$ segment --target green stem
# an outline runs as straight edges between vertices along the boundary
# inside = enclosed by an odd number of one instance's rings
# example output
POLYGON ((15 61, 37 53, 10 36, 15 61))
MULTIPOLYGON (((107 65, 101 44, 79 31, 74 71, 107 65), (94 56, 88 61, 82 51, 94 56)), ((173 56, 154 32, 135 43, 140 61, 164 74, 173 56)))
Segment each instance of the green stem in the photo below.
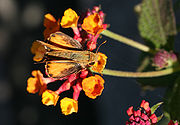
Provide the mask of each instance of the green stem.
POLYGON ((104 69, 102 74, 107 75, 115 76, 120 77, 128 77, 141 78, 156 77, 168 75, 178 71, 180 71, 180 67, 176 68, 170 68, 158 71, 142 72, 129 72, 121 71, 106 69, 104 69))
POLYGON ((136 48, 142 51, 147 52, 153 53, 153 49, 152 51, 149 47, 138 42, 125 37, 118 34, 112 32, 108 30, 104 30, 101 34, 116 40, 118 41, 126 44, 136 48))

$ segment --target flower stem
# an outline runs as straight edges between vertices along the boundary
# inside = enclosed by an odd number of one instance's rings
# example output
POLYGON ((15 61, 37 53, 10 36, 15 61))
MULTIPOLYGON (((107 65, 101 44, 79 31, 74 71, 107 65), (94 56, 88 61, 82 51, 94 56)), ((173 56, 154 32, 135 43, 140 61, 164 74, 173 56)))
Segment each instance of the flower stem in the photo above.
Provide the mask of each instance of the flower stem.
POLYGON ((156 77, 168 75, 178 71, 180 71, 180 67, 176 68, 170 68, 158 71, 141 72, 130 72, 120 71, 108 69, 104 69, 102 74, 107 75, 115 76, 120 77, 128 77, 141 78, 156 77))
POLYGON ((101 34, 116 40, 118 41, 126 44, 136 48, 142 51, 147 52, 153 53, 153 49, 152 51, 149 47, 138 42, 125 37, 118 34, 112 32, 108 30, 104 30, 101 34))

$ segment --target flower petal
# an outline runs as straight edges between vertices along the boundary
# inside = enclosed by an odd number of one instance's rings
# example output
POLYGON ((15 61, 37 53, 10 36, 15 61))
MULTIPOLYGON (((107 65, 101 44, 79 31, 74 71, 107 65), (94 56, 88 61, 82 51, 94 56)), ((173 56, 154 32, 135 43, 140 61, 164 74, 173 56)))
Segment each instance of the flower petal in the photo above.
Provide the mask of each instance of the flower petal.
POLYGON ((31 50, 32 54, 36 54, 35 55, 33 58, 34 61, 38 61, 37 62, 42 60, 46 51, 45 47, 41 44, 38 42, 34 41, 32 45, 31 50))
POLYGON ((56 105, 59 98, 59 95, 53 91, 49 90, 47 90, 43 92, 42 97, 42 103, 45 105, 49 106, 50 105, 54 105, 55 106, 56 105))
POLYGON ((133 106, 131 106, 127 111, 128 116, 131 116, 133 114, 134 110, 133 111, 133 106))
POLYGON ((85 92, 86 95, 90 98, 94 99, 98 96, 101 95, 102 92, 104 88, 104 80, 101 76, 97 75, 93 76, 91 76, 87 78, 83 79, 82 83, 82 87, 85 92))
POLYGON ((101 73, 103 70, 106 64, 107 58, 107 56, 106 55, 102 53, 98 53, 99 57, 98 55, 98 61, 92 66, 92 70, 96 72, 101 73))
POLYGON ((77 23, 79 18, 76 12, 70 8, 68 9, 64 12, 64 16, 62 18, 61 22, 61 26, 64 28, 77 27, 77 23))
POLYGON ((60 26, 60 20, 56 21, 56 19, 50 14, 46 14, 44 17, 44 26, 47 28, 45 29, 43 35, 44 33, 44 38, 47 39, 50 35, 50 34, 55 32, 59 30, 60 26))
POLYGON ((44 26, 47 28, 53 27, 57 25, 56 23, 56 19, 50 14, 49 13, 45 15, 44 18, 44 26))
POLYGON ((46 84, 42 73, 38 70, 34 70, 33 72, 32 70, 32 75, 35 77, 32 77, 28 78, 27 83, 27 90, 29 93, 33 93, 34 94, 38 92, 39 90, 39 95, 41 95, 43 91, 45 91, 47 89, 47 85, 46 84))
POLYGON ((140 107, 144 108, 144 109, 149 115, 151 112, 151 110, 149 106, 149 102, 148 102, 144 100, 142 100, 140 107))
POLYGON ((83 20, 82 28, 89 33, 93 35, 99 34, 104 30, 103 27, 102 22, 98 13, 93 13, 95 14, 92 14, 87 17, 83 20))
POLYGON ((66 98, 63 98, 60 102, 60 106, 63 114, 66 115, 73 114, 71 113, 76 112, 77 114, 78 108, 78 101, 75 100, 70 98, 64 97, 66 98))
POLYGON ((154 124, 157 123, 158 119, 155 114, 153 114, 148 118, 150 118, 152 123, 154 124))

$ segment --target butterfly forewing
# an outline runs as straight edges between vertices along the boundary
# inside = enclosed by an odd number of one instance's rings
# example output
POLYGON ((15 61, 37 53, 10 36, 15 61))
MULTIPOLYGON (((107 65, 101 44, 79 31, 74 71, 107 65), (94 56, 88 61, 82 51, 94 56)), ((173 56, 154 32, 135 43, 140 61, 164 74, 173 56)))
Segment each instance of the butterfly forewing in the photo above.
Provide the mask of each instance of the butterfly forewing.
POLYGON ((78 49, 82 49, 82 45, 79 43, 80 42, 76 40, 65 34, 61 32, 55 32, 57 33, 52 33, 48 39, 48 41, 54 44, 64 47, 73 48, 78 49))
POLYGON ((53 45, 51 44, 46 43, 42 41, 36 40, 35 42, 41 43, 44 47, 45 45, 46 50, 52 50, 50 51, 55 50, 57 50, 55 51, 60 50, 64 51, 67 50, 53 45))
POLYGON ((82 68, 80 64, 70 60, 59 60, 57 61, 52 61, 46 62, 46 71, 50 77, 57 78, 57 79, 62 78, 71 74, 79 72, 82 68))

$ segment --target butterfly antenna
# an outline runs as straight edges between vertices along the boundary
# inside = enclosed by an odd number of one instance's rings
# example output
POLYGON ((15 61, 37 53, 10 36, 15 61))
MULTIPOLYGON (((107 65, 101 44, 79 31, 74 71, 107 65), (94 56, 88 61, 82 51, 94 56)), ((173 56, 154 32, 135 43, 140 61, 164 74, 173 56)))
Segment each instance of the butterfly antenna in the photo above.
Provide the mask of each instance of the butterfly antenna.
POLYGON ((96 51, 96 53, 97 53, 100 47, 108 41, 104 41, 104 42, 100 44, 96 51))

